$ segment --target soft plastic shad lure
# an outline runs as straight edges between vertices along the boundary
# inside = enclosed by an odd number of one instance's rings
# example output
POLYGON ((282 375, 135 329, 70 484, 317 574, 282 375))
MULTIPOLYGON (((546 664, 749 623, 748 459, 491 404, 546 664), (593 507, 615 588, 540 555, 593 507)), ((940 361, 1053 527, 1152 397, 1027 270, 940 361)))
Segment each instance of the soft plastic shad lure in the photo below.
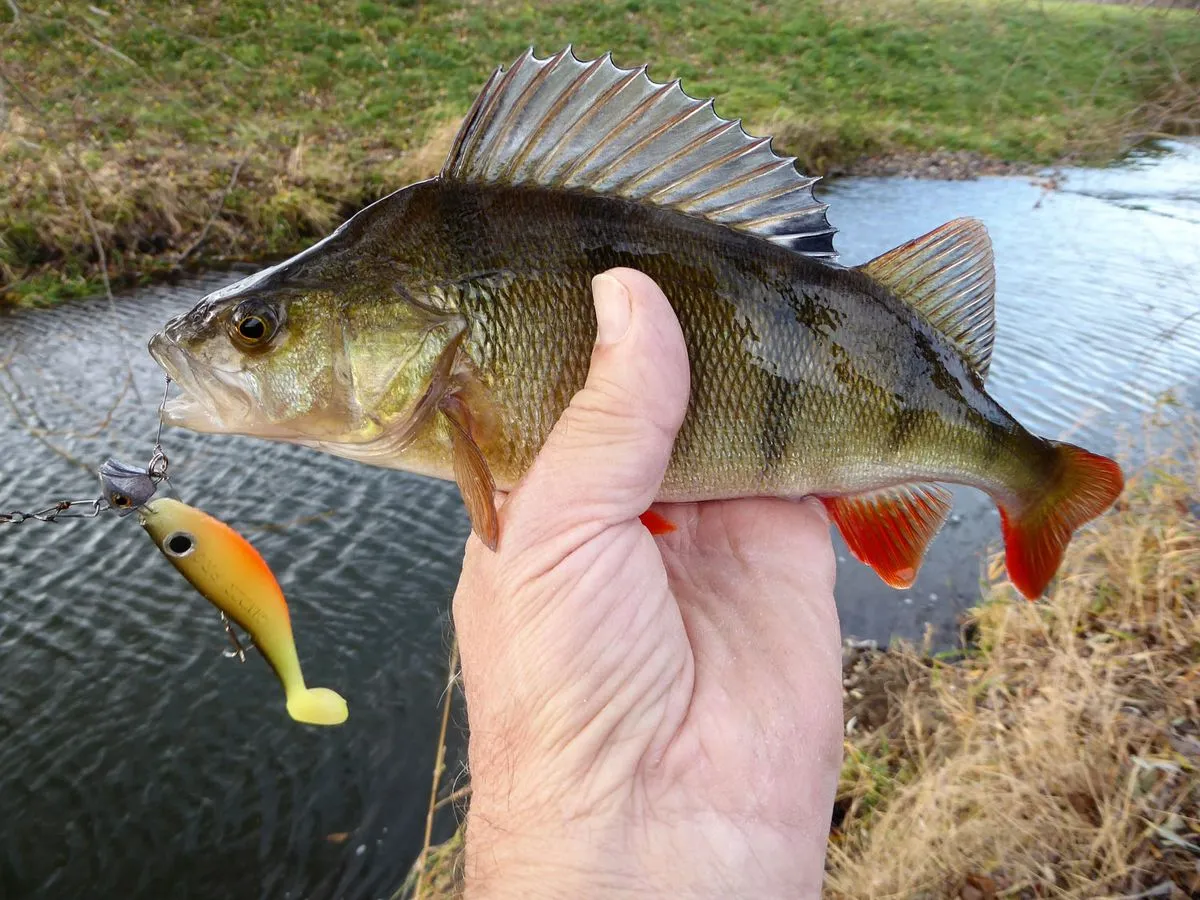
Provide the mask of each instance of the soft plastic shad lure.
POLYGON ((246 631, 278 676, 285 691, 288 714, 298 722, 316 725, 339 725, 349 717, 346 701, 337 693, 325 688, 306 688, 295 645, 287 603, 277 581, 264 559, 244 537, 222 522, 197 509, 172 498, 162 497, 148 501, 137 509, 139 521, 171 564, 207 599, 229 619, 246 631))

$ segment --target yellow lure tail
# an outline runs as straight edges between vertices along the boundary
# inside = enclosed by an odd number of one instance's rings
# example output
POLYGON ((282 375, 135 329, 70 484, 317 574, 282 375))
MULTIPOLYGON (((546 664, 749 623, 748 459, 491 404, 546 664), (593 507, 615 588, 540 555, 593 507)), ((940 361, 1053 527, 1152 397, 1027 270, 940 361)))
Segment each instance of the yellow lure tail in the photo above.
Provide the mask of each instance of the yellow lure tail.
POLYGON ((287 712, 294 720, 306 724, 329 726, 342 724, 348 717, 348 707, 346 701, 337 693, 330 689, 318 687, 293 690, 287 697, 287 712))

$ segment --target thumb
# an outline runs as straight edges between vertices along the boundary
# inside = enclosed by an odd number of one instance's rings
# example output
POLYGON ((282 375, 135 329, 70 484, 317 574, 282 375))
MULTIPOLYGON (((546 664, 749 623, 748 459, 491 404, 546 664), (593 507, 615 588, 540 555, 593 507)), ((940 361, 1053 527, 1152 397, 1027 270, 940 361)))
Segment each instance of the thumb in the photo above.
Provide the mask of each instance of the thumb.
POLYGON ((690 385, 687 352, 679 322, 663 291, 647 276, 632 269, 616 268, 593 278, 592 287, 597 319, 597 337, 585 386, 572 398, 527 474, 504 505, 502 534, 511 533, 516 541, 537 543, 548 535, 597 530, 637 517, 648 508, 658 491, 687 407, 690 385))

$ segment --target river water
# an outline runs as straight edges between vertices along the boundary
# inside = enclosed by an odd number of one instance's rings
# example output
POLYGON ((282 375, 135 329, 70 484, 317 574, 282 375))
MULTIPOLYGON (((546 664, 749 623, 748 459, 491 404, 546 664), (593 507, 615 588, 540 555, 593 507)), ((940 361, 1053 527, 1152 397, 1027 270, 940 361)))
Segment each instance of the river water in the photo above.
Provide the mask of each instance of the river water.
MULTIPOLYGON (((214 611, 177 576, 133 521, 110 518, 50 526, 33 523, 0 531, 0 898, 386 898, 398 886, 420 845, 447 665, 449 605, 468 528, 454 485, 359 465, 287 445, 169 431, 164 437, 178 494, 245 532, 270 561, 287 593, 308 684, 331 686, 348 698, 351 719, 339 729, 301 728, 286 717, 279 685, 260 658, 241 665, 220 656, 225 640, 214 611)), ((965 183, 855 178, 825 187, 844 262, 857 263, 957 216, 978 215, 991 229, 998 269, 998 335, 989 384, 992 394, 1032 430, 1106 452, 1117 450, 1165 390, 1193 409, 1200 404, 1200 145, 1176 143, 1168 156, 1143 156, 1116 169, 1068 172, 1056 191, 1024 178, 986 178, 965 183)), ((149 457, 162 378, 144 351, 145 341, 166 319, 238 275, 218 272, 189 282, 50 310, 0 314, 0 510, 96 493, 93 469, 109 454, 139 463, 149 457)), ((839 546, 839 606, 846 635, 862 638, 919 637, 930 623, 940 643, 952 641, 957 612, 976 599, 984 554, 998 538, 998 516, 980 494, 956 489, 955 517, 935 542, 913 590, 890 592, 839 546)))

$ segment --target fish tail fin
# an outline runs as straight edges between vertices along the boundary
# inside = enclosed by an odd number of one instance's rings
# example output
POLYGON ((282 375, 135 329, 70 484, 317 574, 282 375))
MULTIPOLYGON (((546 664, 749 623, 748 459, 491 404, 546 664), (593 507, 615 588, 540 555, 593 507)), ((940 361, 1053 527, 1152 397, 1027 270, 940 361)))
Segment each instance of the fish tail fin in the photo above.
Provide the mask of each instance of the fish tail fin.
POLYGON ((1050 442, 1057 461, 1056 475, 1050 484, 1037 495, 1016 505, 998 501, 1006 553, 1006 565, 1009 578, 1022 594, 1031 600, 1040 597, 1055 574, 1075 530, 1104 512, 1114 503, 1125 485, 1122 471, 1115 461, 1067 443, 1050 442))
POLYGON ((348 709, 346 701, 337 693, 329 689, 319 688, 301 688, 290 693, 287 698, 287 712, 296 721, 307 724, 332 726, 341 724, 348 719, 348 709))

